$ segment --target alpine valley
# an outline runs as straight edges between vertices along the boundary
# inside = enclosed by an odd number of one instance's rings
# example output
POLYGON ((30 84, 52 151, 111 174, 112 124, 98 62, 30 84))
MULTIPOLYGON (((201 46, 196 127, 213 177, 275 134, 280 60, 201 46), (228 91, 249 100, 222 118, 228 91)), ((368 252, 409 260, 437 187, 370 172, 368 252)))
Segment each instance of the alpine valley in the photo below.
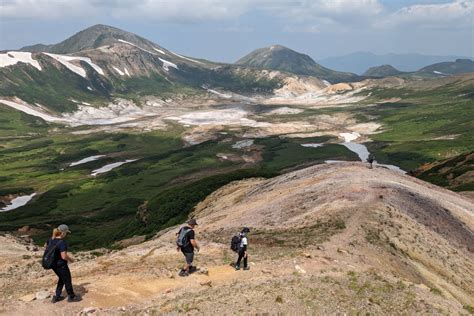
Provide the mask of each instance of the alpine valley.
MULTIPOLYGON (((37 245, 42 245, 56 226, 66 222, 74 233, 67 237, 71 248, 78 252, 78 284, 95 299, 94 306, 108 313, 120 313, 126 304, 131 314, 179 312, 201 314, 256 313, 261 312, 298 314, 347 312, 451 314, 473 312, 474 168, 474 62, 468 59, 440 62, 408 73, 387 65, 374 66, 361 75, 324 68, 309 56, 279 45, 257 49, 232 64, 218 63, 178 53, 132 33, 104 25, 94 25, 55 45, 38 44, 0 53, 0 242, 6 246, 0 249, 1 281, 0 313, 14 310, 16 314, 51 313, 46 306, 27 301, 16 306, 17 299, 47 286, 48 280, 37 262, 37 245), (178 257, 173 243, 174 229, 191 215, 203 220, 199 238, 207 241, 203 255, 209 265, 208 275, 190 276, 198 280, 185 290, 173 274, 178 257), (255 275, 242 278, 249 295, 241 301, 230 303, 224 300, 232 294, 227 237, 245 224, 255 233, 255 275), (376 158, 375 168, 369 170, 365 162, 370 152, 376 158), (87 286, 95 279, 106 278, 102 287, 87 286), (21 260, 30 268, 24 271, 13 268, 21 260)), ((71 307, 63 307, 62 314, 81 312, 71 307)))

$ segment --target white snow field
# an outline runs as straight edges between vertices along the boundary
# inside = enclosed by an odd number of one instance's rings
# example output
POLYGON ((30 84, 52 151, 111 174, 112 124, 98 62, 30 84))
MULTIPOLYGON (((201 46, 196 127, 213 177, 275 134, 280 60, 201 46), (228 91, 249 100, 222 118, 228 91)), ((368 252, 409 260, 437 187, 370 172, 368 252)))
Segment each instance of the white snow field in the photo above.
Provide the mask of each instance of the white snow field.
POLYGON ((92 156, 85 158, 84 158, 78 161, 70 163, 69 166, 70 167, 71 167, 83 164, 100 159, 101 158, 106 156, 104 155, 94 155, 96 156, 92 156))
POLYGON ((138 46, 139 45, 136 45, 130 42, 120 39, 118 39, 118 41, 135 47, 150 54, 155 55, 157 54, 153 52, 138 46))
POLYGON ((73 56, 61 55, 49 53, 43 53, 46 55, 56 60, 75 73, 85 78, 87 77, 85 69, 80 66, 77 66, 70 62, 76 60, 83 61, 89 64, 93 69, 99 73, 99 74, 104 75, 104 71, 97 65, 92 62, 90 58, 85 57, 73 56))
POLYGON ((121 71, 121 70, 114 66, 111 67, 121 76, 124 76, 125 74, 125 73, 121 71))
POLYGON ((238 126, 261 127, 266 127, 272 124, 265 122, 258 122, 254 120, 249 119, 246 117, 248 113, 246 111, 233 109, 225 109, 227 110, 199 111, 198 111, 182 115, 178 117, 167 117, 166 119, 170 120, 174 120, 183 125, 231 125, 238 126))
POLYGON ((254 140, 252 139, 248 139, 250 140, 243 140, 236 142, 233 146, 232 144, 232 148, 236 149, 240 149, 252 146, 254 144, 254 140))
POLYGON ((345 143, 346 142, 350 142, 354 140, 355 140, 360 137, 360 134, 355 132, 351 132, 353 133, 340 133, 339 135, 344 138, 345 143))
POLYGON ((32 195, 19 196, 10 201, 10 204, 0 209, 0 212, 5 212, 10 211, 25 205, 37 194, 35 193, 30 194, 32 195))
POLYGON ((170 52, 180 58, 190 61, 195 63, 202 64, 202 62, 186 57, 178 54, 171 51, 170 52))
POLYGON ((124 164, 136 161, 138 159, 129 159, 131 160, 126 160, 121 162, 117 162, 109 164, 106 165, 98 169, 92 171, 91 175, 93 176, 97 176, 99 174, 105 173, 111 171, 111 170, 120 166, 124 164))
POLYGON ((154 50, 164 55, 166 55, 166 53, 162 50, 158 49, 154 47, 153 48, 154 50))
POLYGON ((304 112, 304 110, 300 109, 293 108, 287 107, 280 107, 266 113, 264 114, 267 115, 281 115, 298 114, 304 112))
POLYGON ((163 66, 162 66, 164 70, 168 72, 169 71, 169 67, 174 67, 172 68, 178 69, 178 66, 175 64, 169 61, 165 60, 161 58, 158 59, 163 63, 163 66))
POLYGON ((324 146, 324 144, 314 143, 308 143, 304 144, 301 144, 301 146, 309 148, 316 148, 324 146))
POLYGON ((43 70, 42 69, 38 61, 33 59, 31 53, 29 52, 15 52, 11 51, 6 53, 0 54, 0 67, 4 67, 17 64, 19 62, 25 63, 31 65, 39 70, 43 70))
POLYGON ((0 103, 4 104, 15 109, 34 116, 39 117, 49 122, 67 122, 67 120, 62 118, 60 118, 44 112, 39 108, 38 107, 34 107, 23 101, 19 99, 16 99, 15 101, 0 99, 0 103))

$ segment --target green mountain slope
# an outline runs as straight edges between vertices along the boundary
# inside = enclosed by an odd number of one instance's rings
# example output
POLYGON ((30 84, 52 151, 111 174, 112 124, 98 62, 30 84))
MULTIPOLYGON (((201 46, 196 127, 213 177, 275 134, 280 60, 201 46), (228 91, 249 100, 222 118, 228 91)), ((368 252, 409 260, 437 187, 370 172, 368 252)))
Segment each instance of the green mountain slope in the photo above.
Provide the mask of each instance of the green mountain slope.
POLYGON ((453 74, 460 74, 465 73, 474 72, 474 61, 467 59, 457 59, 453 62, 444 62, 438 63, 421 68, 418 72, 425 73, 446 74, 452 75, 453 74))
POLYGON ((327 80, 331 82, 352 81, 359 79, 357 75, 350 73, 334 71, 318 64, 309 56, 295 51, 280 45, 275 45, 268 47, 258 49, 239 59, 235 64, 251 67, 266 69, 271 69, 284 71, 301 75, 314 76, 327 80))
POLYGON ((426 181, 445 187, 449 188, 455 191, 474 191, 474 151, 464 153, 448 159, 427 164, 422 166, 413 172, 414 175, 426 181))
POLYGON ((372 67, 367 70, 363 75, 363 76, 374 77, 381 77, 394 76, 399 75, 403 73, 392 66, 390 65, 382 65, 380 66, 372 67))

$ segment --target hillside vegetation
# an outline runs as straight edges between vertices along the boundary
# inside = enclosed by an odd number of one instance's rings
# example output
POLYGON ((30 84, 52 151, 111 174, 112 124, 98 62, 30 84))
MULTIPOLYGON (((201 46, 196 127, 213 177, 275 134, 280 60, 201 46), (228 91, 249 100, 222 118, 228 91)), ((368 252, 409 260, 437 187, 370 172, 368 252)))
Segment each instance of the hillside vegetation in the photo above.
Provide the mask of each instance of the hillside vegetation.
MULTIPOLYGON (((172 313, 211 314, 302 314, 309 313, 332 314, 336 313, 413 314, 468 314, 474 306, 473 272, 474 218, 474 204, 456 194, 405 175, 382 168, 369 169, 361 163, 343 163, 308 168, 269 179, 252 179, 232 183, 211 194, 193 212, 199 223, 196 238, 201 242, 202 250, 196 254, 196 264, 201 270, 185 279, 176 276, 183 257, 175 248, 175 236, 178 226, 161 232, 149 241, 117 251, 99 250, 74 254, 79 261, 71 265, 77 291, 83 295, 84 301, 77 304, 58 303, 54 306, 44 301, 20 302, 18 298, 28 301, 28 297, 42 289, 51 287, 51 275, 41 268, 37 259, 40 253, 6 237, 0 237, 1 241, 13 246, 0 251, 9 255, 0 265, 9 275, 0 275, 0 290, 7 295, 0 298, 3 310, 24 315, 47 315, 53 311, 65 314, 76 314, 86 307, 92 307, 101 313, 155 314, 172 313), (235 271, 230 265, 236 258, 229 248, 230 238, 243 226, 250 226, 249 245, 250 271, 235 271), (12 269, 19 261, 20 267, 12 269)), ((128 243, 140 242, 137 238, 128 243)))

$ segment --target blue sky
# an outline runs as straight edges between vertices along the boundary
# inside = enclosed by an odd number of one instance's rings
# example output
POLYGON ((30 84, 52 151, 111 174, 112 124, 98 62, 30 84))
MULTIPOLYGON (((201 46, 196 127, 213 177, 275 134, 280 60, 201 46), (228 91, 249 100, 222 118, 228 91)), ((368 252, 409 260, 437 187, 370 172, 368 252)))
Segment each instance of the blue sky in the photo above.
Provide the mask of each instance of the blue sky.
POLYGON ((232 62, 254 49, 275 44, 280 44, 308 54, 316 59, 346 54, 357 51, 368 51, 376 53, 418 53, 436 55, 454 55, 473 56, 474 38, 474 0, 468 0, 233 0, 15 0, 0 0, 0 49, 16 49, 26 45, 38 43, 56 43, 87 27, 98 23, 112 25, 148 38, 162 46, 186 55, 218 61, 232 62))

